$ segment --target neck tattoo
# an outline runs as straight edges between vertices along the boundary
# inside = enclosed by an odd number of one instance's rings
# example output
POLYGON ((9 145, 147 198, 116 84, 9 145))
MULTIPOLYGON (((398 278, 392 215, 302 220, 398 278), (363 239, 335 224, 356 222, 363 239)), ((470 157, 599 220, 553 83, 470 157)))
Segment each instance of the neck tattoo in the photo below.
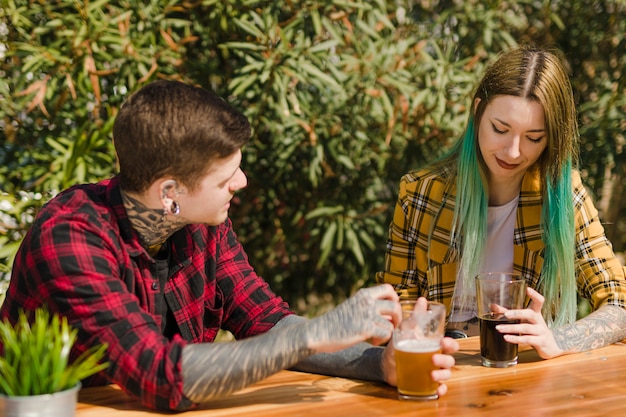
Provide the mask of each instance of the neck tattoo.
POLYGON ((126 210, 133 228, 138 232, 144 246, 148 249, 151 254, 155 254, 169 237, 186 225, 183 219, 177 217, 164 215, 161 210, 153 209, 147 207, 141 202, 122 191, 121 193, 124 206, 126 210))

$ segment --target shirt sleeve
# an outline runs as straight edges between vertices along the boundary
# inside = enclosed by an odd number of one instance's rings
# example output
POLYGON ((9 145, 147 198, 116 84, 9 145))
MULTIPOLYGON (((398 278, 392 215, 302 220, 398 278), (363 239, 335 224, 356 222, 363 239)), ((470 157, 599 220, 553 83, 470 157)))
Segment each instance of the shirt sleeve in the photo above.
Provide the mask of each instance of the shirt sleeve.
POLYGON ((612 245, 605 235, 603 227, 598 216, 598 212, 577 174, 574 178, 574 200, 576 215, 576 248, 578 279, 578 287, 582 296, 590 301, 594 310, 604 305, 615 305, 626 308, 626 281, 624 268, 613 252, 612 245))
POLYGON ((68 318, 70 324, 78 330, 78 338, 72 350, 72 359, 93 345, 106 344, 107 380, 101 373, 85 385, 113 382, 120 385, 125 392, 139 399, 142 405, 154 409, 181 410, 193 405, 182 393, 181 351, 186 342, 179 337, 175 337, 170 341, 162 335, 153 317, 143 308, 132 291, 145 291, 139 281, 129 279, 131 265, 120 247, 112 226, 107 223, 107 218, 95 216, 91 208, 79 213, 56 214, 50 218, 37 223, 25 239, 16 259, 13 279, 15 283, 8 315, 16 315, 17 308, 34 309, 45 303, 51 312, 56 312, 68 318), (128 290, 129 283, 136 286, 128 290))
POLYGON ((218 250, 216 280, 224 298, 224 322, 222 327, 232 333, 236 339, 242 339, 267 332, 279 321, 285 316, 293 313, 285 302, 272 291, 266 281, 258 276, 248 261, 248 257, 231 226, 228 220, 218 231, 220 235, 218 250))
POLYGON ((445 179, 434 173, 420 171, 407 173, 400 181, 398 195, 388 233, 385 257, 385 270, 376 274, 376 281, 380 283, 389 283, 396 289, 401 297, 414 298, 418 296, 426 296, 444 293, 443 287, 453 286, 455 276, 429 280, 428 274, 430 269, 454 262, 450 249, 450 230, 444 225, 451 224, 454 206, 446 203, 442 207, 446 186, 445 179))
POLYGON ((385 270, 376 274, 376 279, 378 283, 387 283, 392 285, 395 289, 401 293, 405 293, 409 287, 416 285, 412 284, 416 281, 415 274, 417 274, 416 253, 415 249, 417 241, 417 231, 408 221, 409 217, 414 217, 413 208, 409 206, 408 201, 409 197, 407 193, 406 181, 404 177, 400 183, 398 197, 394 208, 392 220, 389 226, 386 246, 385 259, 385 270))

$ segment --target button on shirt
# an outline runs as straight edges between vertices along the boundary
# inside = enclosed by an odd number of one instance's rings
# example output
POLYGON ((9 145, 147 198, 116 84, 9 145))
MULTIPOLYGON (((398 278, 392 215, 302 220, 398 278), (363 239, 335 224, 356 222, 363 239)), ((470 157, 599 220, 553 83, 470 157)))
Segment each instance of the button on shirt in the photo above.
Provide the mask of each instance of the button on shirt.
POLYGON ((228 220, 219 226, 189 225, 174 234, 169 241, 169 261, 166 281, 160 286, 156 262, 141 244, 138 235, 132 228, 122 202, 118 178, 95 184, 76 186, 58 195, 42 209, 16 255, 10 288, 0 312, 0 319, 8 318, 15 323, 20 309, 32 310, 43 305, 67 318, 80 333, 71 354, 74 358, 92 345, 107 344, 108 369, 84 382, 85 386, 111 383, 116 383, 147 407, 159 409, 184 409, 193 406, 182 394, 181 352, 186 343, 213 342, 220 328, 230 331, 238 339, 265 333, 286 315, 292 314, 285 302, 271 291, 266 282, 256 275, 228 220), (175 321, 165 326, 163 320, 166 316, 175 321))

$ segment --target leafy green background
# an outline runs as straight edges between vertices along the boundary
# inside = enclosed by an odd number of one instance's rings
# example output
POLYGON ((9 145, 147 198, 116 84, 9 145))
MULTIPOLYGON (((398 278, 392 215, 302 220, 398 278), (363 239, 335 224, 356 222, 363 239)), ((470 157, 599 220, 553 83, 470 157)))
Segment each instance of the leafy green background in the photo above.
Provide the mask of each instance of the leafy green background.
POLYGON ((467 116, 469 94, 487 62, 501 50, 526 42, 557 46, 567 54, 580 115, 583 176, 596 201, 617 252, 626 251, 624 184, 625 169, 626 91, 626 2, 622 0, 456 0, 366 0, 288 1, 213 0, 157 1, 0 0, 0 271, 7 280, 13 255, 39 207, 57 192, 73 184, 110 177, 117 171, 111 140, 112 121, 122 101, 140 86, 157 78, 178 79, 214 90, 247 115, 253 127, 253 139, 244 150, 243 167, 250 182, 231 209, 231 218, 256 270, 299 311, 336 303, 359 287, 373 284, 374 272, 382 267, 386 235, 400 175, 439 155, 460 134, 467 116))

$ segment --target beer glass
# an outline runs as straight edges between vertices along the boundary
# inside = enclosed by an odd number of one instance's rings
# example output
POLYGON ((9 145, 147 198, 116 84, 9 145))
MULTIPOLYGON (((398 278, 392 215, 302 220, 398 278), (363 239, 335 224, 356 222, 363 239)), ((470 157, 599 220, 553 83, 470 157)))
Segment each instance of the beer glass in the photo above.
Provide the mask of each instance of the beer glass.
POLYGON ((480 341, 482 365, 487 367, 504 368, 516 365, 518 358, 518 345, 506 342, 503 334, 496 330, 496 326, 500 324, 516 324, 520 321, 508 319, 504 316, 504 311, 511 309, 520 309, 524 307, 526 288, 526 283, 519 274, 491 272, 480 274, 476 277, 477 314, 479 319, 480 333, 480 341))
POLYGON ((427 311, 415 311, 416 300, 401 302, 403 313, 403 319, 398 328, 394 330, 393 337, 395 352, 397 372, 397 388, 399 398, 409 400, 429 400, 438 398, 437 389, 439 384, 431 378, 431 373, 435 368, 432 361, 432 356, 436 353, 441 353, 441 343, 444 333, 446 310, 445 305, 434 302, 428 302, 427 311))

